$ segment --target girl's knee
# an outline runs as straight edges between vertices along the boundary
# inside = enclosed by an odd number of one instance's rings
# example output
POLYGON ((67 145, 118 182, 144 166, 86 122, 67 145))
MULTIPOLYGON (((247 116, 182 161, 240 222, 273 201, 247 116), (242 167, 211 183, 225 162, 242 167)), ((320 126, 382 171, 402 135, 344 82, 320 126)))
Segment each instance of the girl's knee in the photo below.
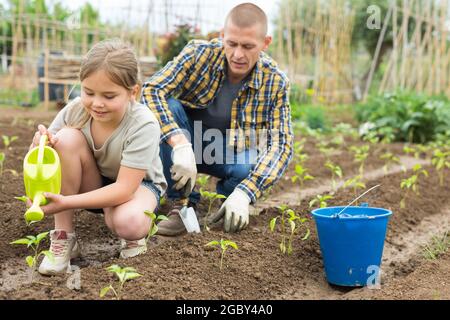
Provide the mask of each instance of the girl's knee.
POLYGON ((118 237, 128 240, 138 240, 143 238, 148 232, 150 225, 150 218, 148 217, 142 212, 142 216, 136 213, 132 213, 128 212, 117 212, 113 214, 111 221, 113 231, 117 234, 118 237))
POLYGON ((70 128, 66 127, 57 132, 58 141, 54 147, 57 151, 62 151, 79 150, 83 146, 87 144, 86 140, 82 132, 78 129, 70 128))

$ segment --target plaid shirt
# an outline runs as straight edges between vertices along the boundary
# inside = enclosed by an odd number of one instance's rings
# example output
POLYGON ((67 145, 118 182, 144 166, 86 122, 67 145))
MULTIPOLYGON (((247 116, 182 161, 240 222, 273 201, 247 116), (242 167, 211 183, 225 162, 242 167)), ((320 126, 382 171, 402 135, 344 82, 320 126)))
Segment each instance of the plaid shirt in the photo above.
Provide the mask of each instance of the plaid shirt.
MULTIPOLYGON (((293 138, 289 100, 289 80, 277 67, 275 62, 263 52, 248 79, 240 90, 232 106, 229 144, 239 151, 249 147, 249 132, 256 132, 257 137, 266 132, 267 139, 264 150, 259 153, 255 167, 246 179, 241 182, 237 187, 244 191, 254 203, 264 190, 273 185, 282 175, 292 157, 292 146, 293 138)), ((215 39, 209 42, 200 40, 193 40, 184 48, 180 54, 154 75, 144 84, 142 98, 144 103, 154 112, 160 123, 162 132, 160 141, 164 141, 171 136, 182 132, 174 120, 166 102, 169 97, 177 98, 185 108, 205 108, 213 102, 225 78, 226 59, 224 50, 221 40, 215 39)))

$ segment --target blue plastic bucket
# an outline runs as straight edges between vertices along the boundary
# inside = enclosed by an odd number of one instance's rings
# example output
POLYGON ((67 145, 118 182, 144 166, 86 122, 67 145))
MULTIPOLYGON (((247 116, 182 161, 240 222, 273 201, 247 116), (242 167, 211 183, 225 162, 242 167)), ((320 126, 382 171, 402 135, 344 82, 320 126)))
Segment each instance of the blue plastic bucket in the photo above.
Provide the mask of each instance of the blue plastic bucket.
POLYGON ((392 212, 388 209, 368 207, 347 207, 338 217, 338 213, 345 207, 331 207, 316 209, 312 211, 313 216, 315 220, 327 279, 329 283, 342 286, 364 286, 373 282, 374 276, 378 280, 388 220, 392 212))

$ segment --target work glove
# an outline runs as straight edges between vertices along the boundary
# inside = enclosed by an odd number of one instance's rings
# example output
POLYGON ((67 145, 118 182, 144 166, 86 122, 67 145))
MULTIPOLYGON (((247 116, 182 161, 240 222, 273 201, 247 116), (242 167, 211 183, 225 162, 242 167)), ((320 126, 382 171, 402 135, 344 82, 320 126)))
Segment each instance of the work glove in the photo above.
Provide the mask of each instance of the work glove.
POLYGON ((247 227, 249 220, 249 206, 251 201, 248 195, 241 189, 235 188, 234 190, 222 205, 218 212, 212 215, 210 219, 210 222, 214 223, 218 221, 224 216, 224 223, 223 227, 225 232, 237 232, 247 227))
POLYGON ((170 170, 171 174, 171 178, 177 183, 173 186, 177 191, 184 187, 190 193, 195 185, 197 170, 195 158, 191 143, 187 143, 185 144, 177 145, 173 148, 171 158, 172 156, 173 165, 170 170))

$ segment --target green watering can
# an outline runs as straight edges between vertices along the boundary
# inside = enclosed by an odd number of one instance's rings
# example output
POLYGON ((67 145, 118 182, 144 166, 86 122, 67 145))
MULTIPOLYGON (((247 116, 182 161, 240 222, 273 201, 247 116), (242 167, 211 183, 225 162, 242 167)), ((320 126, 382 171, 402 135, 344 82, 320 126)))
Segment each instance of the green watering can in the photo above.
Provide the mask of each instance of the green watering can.
POLYGON ((61 168, 59 156, 53 148, 45 145, 47 141, 47 135, 42 135, 40 139, 39 146, 34 148, 28 152, 24 159, 23 169, 24 173, 24 183, 27 197, 33 201, 32 205, 25 213, 25 219, 28 224, 34 222, 42 220, 44 216, 44 214, 40 207, 42 205, 46 205, 48 201, 43 195, 44 192, 59 194, 61 189, 61 168))

